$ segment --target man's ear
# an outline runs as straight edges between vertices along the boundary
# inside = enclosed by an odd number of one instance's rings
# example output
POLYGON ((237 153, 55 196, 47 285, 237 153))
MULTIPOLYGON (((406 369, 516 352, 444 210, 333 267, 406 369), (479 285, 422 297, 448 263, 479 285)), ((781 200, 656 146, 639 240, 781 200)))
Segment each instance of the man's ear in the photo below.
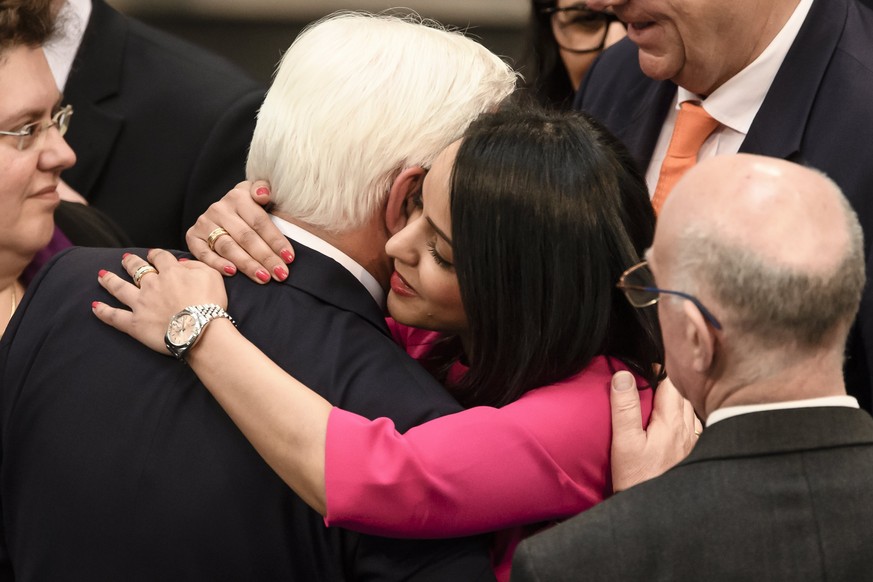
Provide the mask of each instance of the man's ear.
POLYGON ((385 213, 385 222, 390 235, 394 235, 405 227, 408 218, 407 205, 407 199, 420 189, 427 171, 418 165, 403 170, 394 180, 390 188, 385 213))
POLYGON ((713 362, 716 345, 716 337, 703 315, 694 303, 688 300, 683 300, 683 313, 685 317, 685 324, 686 344, 691 351, 690 356, 691 364, 695 372, 703 374, 709 369, 713 362))

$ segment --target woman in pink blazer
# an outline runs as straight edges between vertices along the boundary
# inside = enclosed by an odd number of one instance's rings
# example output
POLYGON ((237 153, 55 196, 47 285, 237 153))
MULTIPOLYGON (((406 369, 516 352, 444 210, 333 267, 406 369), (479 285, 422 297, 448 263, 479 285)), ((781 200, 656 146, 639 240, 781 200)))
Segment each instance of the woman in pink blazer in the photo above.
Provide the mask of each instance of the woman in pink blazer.
MULTIPOLYGON (((388 242, 386 249, 396 262, 388 300, 393 336, 469 410, 429 422, 400 435, 386 419, 369 420, 335 408, 279 369, 229 325, 218 323, 191 352, 190 365, 276 472, 333 525, 390 536, 445 537, 494 531, 493 560, 498 578, 508 579, 512 551, 519 540, 548 524, 585 510, 611 494, 609 385, 614 371, 627 369, 636 374, 647 419, 662 353, 655 313, 633 309, 616 286, 622 271, 636 263, 653 238, 654 220, 645 184, 614 138, 581 114, 506 109, 483 117, 436 159, 419 194, 409 201, 409 224, 388 242)), ((135 314, 158 302, 166 306, 121 325, 110 307, 98 304, 95 314, 151 346, 161 346, 165 325, 134 325, 131 321, 168 321, 179 304, 227 303, 219 277, 205 266, 179 265, 171 254, 153 250, 148 256, 160 272, 131 304, 135 314)), ((147 263, 131 254, 123 264, 131 274, 147 263)), ((112 292, 111 277, 100 279, 112 292)))

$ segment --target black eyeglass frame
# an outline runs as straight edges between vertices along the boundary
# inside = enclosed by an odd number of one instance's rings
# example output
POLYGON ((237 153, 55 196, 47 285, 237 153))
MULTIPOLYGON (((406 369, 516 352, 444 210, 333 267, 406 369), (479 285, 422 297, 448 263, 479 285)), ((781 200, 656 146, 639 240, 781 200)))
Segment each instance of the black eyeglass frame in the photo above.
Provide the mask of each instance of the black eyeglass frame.
POLYGON ((614 14, 610 12, 597 11, 591 10, 583 6, 576 5, 572 6, 562 7, 553 6, 540 9, 540 13, 549 17, 552 28, 552 35, 560 48, 566 51, 576 54, 587 54, 599 52, 604 49, 609 30, 609 26, 614 22, 621 22, 619 18, 614 14), (578 49, 567 47, 561 44, 557 34, 555 34, 555 26, 554 19, 555 15, 562 13, 575 11, 586 12, 590 14, 603 23, 603 35, 598 46, 590 49, 578 49))
POLYGON ((616 286, 621 289, 630 304, 637 308, 647 307, 656 304, 660 299, 660 294, 668 294, 678 296, 691 301, 698 309, 707 321, 711 323, 715 329, 721 330, 722 326, 716 317, 694 296, 680 291, 668 290, 650 286, 631 285, 626 282, 627 276, 640 269, 648 267, 647 261, 642 261, 624 271, 620 277, 616 286), (628 292, 629 291, 640 291, 657 294, 653 299, 645 302, 636 302, 628 292))

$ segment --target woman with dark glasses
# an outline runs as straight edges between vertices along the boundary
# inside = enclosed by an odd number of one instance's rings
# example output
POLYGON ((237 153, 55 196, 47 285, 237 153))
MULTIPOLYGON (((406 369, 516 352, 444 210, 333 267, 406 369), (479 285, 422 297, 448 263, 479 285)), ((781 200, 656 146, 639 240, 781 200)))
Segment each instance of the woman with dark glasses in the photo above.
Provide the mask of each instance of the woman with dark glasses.
POLYGON ((595 58, 605 49, 625 36, 625 28, 613 13, 589 10, 584 3, 577 0, 532 0, 528 37, 528 51, 522 71, 528 82, 528 87, 542 105, 568 108, 585 74, 595 58))

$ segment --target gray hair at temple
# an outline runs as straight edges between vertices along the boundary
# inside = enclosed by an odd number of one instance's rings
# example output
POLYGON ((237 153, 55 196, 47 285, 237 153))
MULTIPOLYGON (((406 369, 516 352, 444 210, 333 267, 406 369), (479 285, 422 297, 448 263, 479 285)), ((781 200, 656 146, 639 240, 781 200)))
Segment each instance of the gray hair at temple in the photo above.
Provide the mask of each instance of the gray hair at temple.
POLYGON ((306 28, 285 53, 259 114, 247 164, 248 179, 269 179, 277 209, 311 225, 333 232, 359 228, 385 203, 393 179, 404 167, 429 166, 440 151, 461 136, 469 124, 484 111, 493 110, 514 91, 517 75, 502 60, 475 41, 419 18, 344 12, 330 16, 306 28))
POLYGON ((829 272, 809 272, 772 261, 766 261, 741 243, 719 240, 710 233, 689 226, 681 235, 676 261, 676 271, 688 292, 714 298, 721 308, 719 318, 725 326, 725 331, 741 337, 745 352, 750 355, 757 351, 794 346, 799 349, 815 349, 845 343, 849 328, 857 313, 865 280, 865 268, 862 230, 856 214, 835 183, 822 175, 828 186, 838 193, 844 215, 848 241, 843 256, 829 272))

